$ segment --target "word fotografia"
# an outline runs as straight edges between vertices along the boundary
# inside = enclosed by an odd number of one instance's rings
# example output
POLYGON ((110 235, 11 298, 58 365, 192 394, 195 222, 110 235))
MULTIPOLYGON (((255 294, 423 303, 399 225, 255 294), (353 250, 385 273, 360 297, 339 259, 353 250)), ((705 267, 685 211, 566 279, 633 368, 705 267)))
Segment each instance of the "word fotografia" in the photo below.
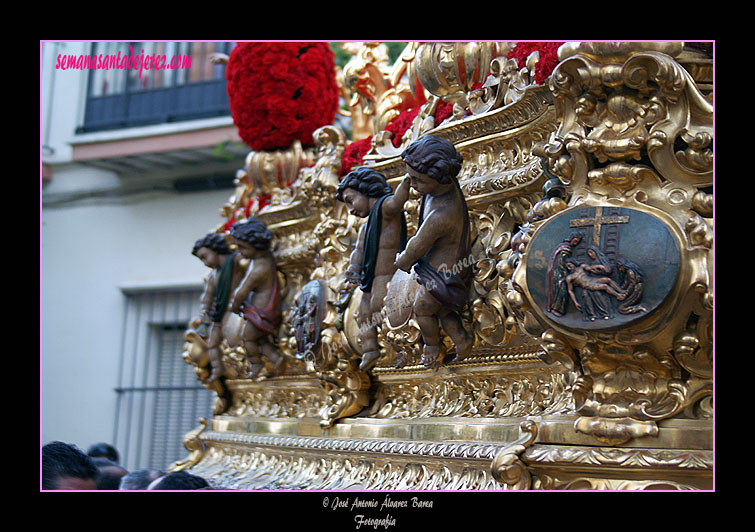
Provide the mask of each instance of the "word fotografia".
POLYGON ((363 526, 368 527, 372 527, 373 529, 377 529, 381 527, 386 529, 390 527, 396 526, 396 519, 389 514, 383 518, 375 518, 369 517, 359 514, 354 517, 355 524, 355 528, 359 529, 363 526))
POLYGON ((120 51, 114 54, 85 55, 87 54, 71 55, 58 54, 55 68, 61 70, 74 69, 78 70, 117 69, 125 70, 130 69, 139 70, 140 79, 144 70, 156 70, 187 69, 191 68, 192 55, 173 55, 169 61, 166 55, 146 54, 143 49, 140 54, 134 56, 133 47, 129 45, 129 55, 121 55, 120 51))

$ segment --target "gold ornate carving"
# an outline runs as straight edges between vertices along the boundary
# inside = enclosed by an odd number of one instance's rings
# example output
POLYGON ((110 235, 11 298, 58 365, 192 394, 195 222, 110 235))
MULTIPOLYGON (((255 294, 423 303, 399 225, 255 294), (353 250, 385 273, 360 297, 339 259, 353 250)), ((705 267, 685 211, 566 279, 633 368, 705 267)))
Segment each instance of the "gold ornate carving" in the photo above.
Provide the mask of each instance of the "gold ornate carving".
MULTIPOLYGON (((567 188, 569 207, 610 205, 640 209, 662 222, 676 241, 681 253, 680 276, 664 306, 622 330, 598 332, 557 329, 568 341, 567 351, 578 354, 583 373, 575 385, 576 408, 584 417, 575 421, 575 429, 614 444, 658 433, 656 422, 690 410, 692 404, 705 404, 712 387, 699 381, 710 379, 712 335, 709 328, 712 306, 711 277, 712 217, 710 186, 712 182, 712 106, 702 94, 688 71, 673 58, 682 52, 681 43, 571 43, 559 49, 560 62, 549 82, 559 114, 560 127, 538 152, 545 156, 547 172, 567 188)), ((538 258, 526 256, 513 276, 512 286, 519 294, 528 294, 523 265, 538 258)), ((522 302, 522 310, 534 310, 536 320, 552 325, 552 320, 529 302, 522 302)), ((547 217, 532 224, 528 232, 534 235, 547 217)), ((692 415, 704 415, 707 406, 692 415)))
MULTIPOLYGON (((334 198, 347 136, 334 125, 315 131, 316 153, 283 188, 273 179, 253 179, 248 171, 238 174, 236 190, 222 213, 229 220, 263 190, 271 196, 267 206, 252 205, 249 214, 263 219, 275 236, 274 256, 282 275, 284 318, 276 336, 276 347, 289 363, 283 375, 249 378, 243 349, 222 345, 226 377, 211 384, 202 340, 188 333, 185 357, 204 384, 217 393, 214 430, 191 436, 192 457, 184 466, 213 480, 216 488, 243 489, 710 489, 712 466, 709 438, 713 407, 713 305, 712 74, 704 46, 692 49, 680 43, 566 43, 559 51, 559 61, 546 87, 533 85, 531 77, 537 53, 523 66, 505 57, 512 43, 410 43, 392 67, 382 44, 360 42, 343 45, 353 57, 342 73, 341 88, 350 106, 354 140, 373 134, 373 149, 363 162, 397 185, 407 170, 399 154, 407 144, 428 133, 450 141, 464 158, 458 180, 469 211, 473 243, 468 261, 474 274, 462 320, 475 337, 471 355, 456 363, 453 342, 444 337, 435 369, 420 365, 422 337, 409 305, 419 285, 410 273, 393 277, 377 325, 382 356, 370 371, 359 370, 359 338, 355 317, 362 292, 341 290, 348 260, 362 222, 334 198), (571 306, 573 322, 559 316, 543 301, 544 281, 528 271, 545 272, 557 245, 549 237, 572 229, 582 231, 584 242, 605 249, 607 239, 626 234, 626 248, 613 248, 613 260, 626 253, 638 262, 650 252, 633 235, 663 234, 669 251, 666 269, 676 273, 664 286, 630 277, 625 261, 612 310, 597 318, 571 306), (422 106, 398 149, 383 127, 404 108, 422 106), (436 126, 432 117, 441 98, 455 103, 455 116, 436 126), (313 301, 304 288, 316 280, 322 294, 313 301)), ((417 230, 419 200, 415 192, 404 205, 409 236, 417 230)), ((602 288, 580 288, 599 303, 602 288)), ((598 272, 598 265, 584 258, 577 262, 598 272)))
POLYGON ((529 489, 531 485, 531 476, 525 464, 521 461, 520 456, 536 439, 538 435, 538 431, 537 424, 529 419, 521 423, 520 428, 520 438, 498 453, 493 460, 490 467, 494 478, 511 489, 524 490, 529 489))
POLYGON ((373 490, 474 490, 500 489, 504 487, 494 479, 488 469, 490 461, 502 447, 498 445, 467 443, 416 442, 242 435, 221 433, 209 433, 205 436, 208 446, 206 457, 192 472, 210 479, 215 487, 223 489, 299 489, 332 490, 356 489, 373 490), (221 445, 228 442, 234 446, 221 445))
POLYGON ((206 446, 204 442, 200 437, 203 432, 207 429, 209 422, 206 418, 199 418, 200 426, 186 434, 183 439, 183 444, 185 448, 190 453, 185 459, 172 463, 168 469, 170 471, 180 471, 194 466, 200 462, 204 456, 206 450, 206 446))
POLYGON ((682 450, 678 451, 645 449, 631 449, 596 447, 532 445, 520 455, 523 462, 533 467, 533 489, 556 490, 684 490, 710 489, 710 475, 713 465, 713 458, 711 452, 682 450), (603 478, 598 472, 602 469, 639 471, 638 479, 603 478))
POLYGON ((353 57, 343 69, 341 81, 344 95, 351 94, 351 98, 345 98, 349 103, 352 117, 359 117, 355 139, 363 138, 383 132, 387 124, 399 115, 401 111, 415 107, 424 103, 424 94, 418 90, 414 73, 414 56, 419 43, 409 43, 395 64, 391 66, 388 59, 387 47, 383 43, 369 42, 344 43, 341 47, 353 57), (403 80, 405 74, 407 82, 403 80))
POLYGON ((485 82, 493 59, 508 53, 509 43, 482 42, 434 43, 422 43, 417 49, 415 63, 418 79, 429 92, 453 104, 455 115, 463 115, 464 111, 469 105, 467 94, 471 92, 475 84, 485 82))

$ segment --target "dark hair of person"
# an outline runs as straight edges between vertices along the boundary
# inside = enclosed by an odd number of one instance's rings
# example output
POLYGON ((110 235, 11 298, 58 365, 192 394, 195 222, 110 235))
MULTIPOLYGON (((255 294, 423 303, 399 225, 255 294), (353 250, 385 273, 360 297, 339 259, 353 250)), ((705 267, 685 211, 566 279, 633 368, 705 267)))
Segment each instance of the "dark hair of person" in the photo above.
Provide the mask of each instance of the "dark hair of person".
POLYGON ((342 179, 337 188, 336 199, 343 202, 343 194, 347 188, 353 189, 371 198, 379 198, 394 191, 381 173, 373 169, 366 167, 358 167, 350 172, 342 179))
POLYGON ((230 235, 239 240, 249 243, 256 249, 261 250, 268 250, 273 236, 272 232, 268 230, 264 222, 257 218, 253 217, 245 221, 236 223, 230 228, 230 235))
POLYGON ((146 490, 150 483, 160 477, 166 475, 163 471, 155 469, 141 469, 130 472, 119 480, 119 490, 146 490))
POLYGON ((42 490, 57 490, 57 479, 68 477, 87 479, 95 479, 98 472, 92 458, 86 454, 74 445, 58 441, 55 441, 42 446, 42 490))
POLYGON ((152 487, 152 490, 196 490, 210 487, 209 483, 203 478, 189 473, 185 471, 179 471, 166 474, 152 487))
POLYGON ((97 490, 118 490, 121 478, 126 475, 128 471, 116 463, 106 458, 94 457, 92 459, 97 469, 96 484, 97 490))
POLYGON ((640 267, 633 262, 627 258, 623 256, 617 256, 616 260, 616 264, 628 270, 631 270, 637 274, 642 279, 642 272, 640 267))
POLYGON ((196 256, 200 248, 204 247, 223 255, 227 255, 233 253, 222 234, 216 233, 209 233, 202 238, 196 241, 192 250, 192 254, 196 256))
POLYGON ((448 184, 453 182, 461 169, 463 158, 457 151, 452 143, 447 140, 431 135, 427 135, 411 143, 402 153, 402 158, 406 164, 419 173, 424 174, 442 184, 448 184))

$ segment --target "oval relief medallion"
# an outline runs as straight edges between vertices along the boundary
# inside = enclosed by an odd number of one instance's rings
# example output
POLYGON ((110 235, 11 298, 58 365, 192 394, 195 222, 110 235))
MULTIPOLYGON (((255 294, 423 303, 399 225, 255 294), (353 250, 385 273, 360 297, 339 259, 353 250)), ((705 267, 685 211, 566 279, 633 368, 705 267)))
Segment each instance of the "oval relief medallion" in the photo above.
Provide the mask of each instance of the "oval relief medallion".
POLYGON ((669 229, 659 218, 640 210, 610 206, 587 206, 568 209, 556 215, 537 230, 527 247, 526 268, 526 283, 530 298, 548 319, 559 325, 572 329, 599 330, 621 327, 642 319, 660 306, 675 287, 680 271, 681 257, 679 247, 669 229))

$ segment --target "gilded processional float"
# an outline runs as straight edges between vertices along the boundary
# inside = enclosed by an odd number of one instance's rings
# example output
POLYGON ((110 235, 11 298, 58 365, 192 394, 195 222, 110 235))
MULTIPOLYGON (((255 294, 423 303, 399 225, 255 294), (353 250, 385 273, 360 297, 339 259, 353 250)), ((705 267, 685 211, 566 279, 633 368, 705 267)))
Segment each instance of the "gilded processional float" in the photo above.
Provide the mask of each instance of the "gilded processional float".
POLYGON ((172 466, 204 477, 220 489, 393 490, 711 490, 713 485, 713 54, 712 42, 551 43, 521 42, 408 43, 392 64, 385 43, 338 43, 350 59, 338 68, 328 43, 239 43, 230 56, 213 58, 226 65, 231 113, 250 152, 217 226, 199 237, 192 252, 209 267, 201 313, 187 331, 184 359, 216 397, 213 416, 184 438, 188 457, 172 466))

